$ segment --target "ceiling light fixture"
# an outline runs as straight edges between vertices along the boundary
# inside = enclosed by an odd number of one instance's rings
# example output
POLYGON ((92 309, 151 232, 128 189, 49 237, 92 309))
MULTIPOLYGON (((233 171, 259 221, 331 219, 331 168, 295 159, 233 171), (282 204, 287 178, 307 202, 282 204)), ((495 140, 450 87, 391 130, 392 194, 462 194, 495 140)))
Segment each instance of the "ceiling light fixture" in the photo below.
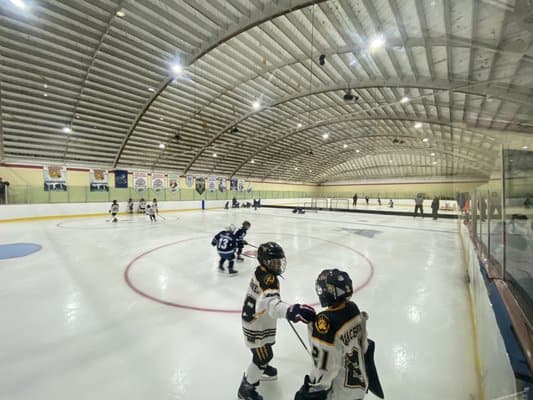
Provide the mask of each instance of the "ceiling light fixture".
POLYGON ((183 72, 183 68, 181 64, 174 64, 172 67, 172 71, 177 75, 181 74, 183 72))
POLYGON ((436 165, 437 163, 437 161, 433 161, 433 165, 436 165))
POLYGON ((383 47, 385 44, 385 39, 381 36, 377 36, 370 41, 369 46, 370 51, 376 51, 383 47))
POLYGON ((151 87, 150 88, 149 86, 148 91, 153 92, 155 92, 155 89, 151 87))
POLYGON ((419 129, 423 127, 423 124, 421 122, 417 122, 414 124, 414 128, 417 129, 419 129))
POLYGON ((25 9, 26 8, 26 4, 21 0, 10 0, 11 3, 17 7, 21 9, 25 9))
POLYGON ((300 124, 299 122, 297 125, 297 128, 301 128, 302 126, 301 122, 300 124))
POLYGON ((323 54, 319 56, 319 63, 322 67, 325 63, 325 60, 326 56, 323 54))
POLYGON ((401 98, 400 102, 402 103, 406 103, 410 101, 409 97, 405 96, 401 98))
POLYGON ((160 149, 164 149, 165 148, 165 144, 161 143, 160 142, 159 147, 160 149))
POLYGON ((431 156, 435 156, 435 153, 433 152, 432 151, 431 156))
POLYGON ((429 140, 429 138, 423 138, 423 142, 428 142, 429 140))
POLYGON ((258 110, 261 108, 261 104, 259 100, 255 100, 257 101, 254 101, 252 105, 253 109, 258 110))
POLYGON ((44 97, 48 97, 48 94, 46 93, 43 94, 44 97))
POLYGON ((63 132, 66 133, 71 133, 72 131, 70 127, 66 126, 64 127, 63 128, 63 132))
POLYGON ((329 138, 329 134, 328 133, 324 133, 322 136, 323 139, 328 139, 329 138))
POLYGON ((164 121, 164 118, 162 117, 158 118, 162 121, 164 121))
POLYGON ((121 18, 125 16, 125 12, 121 9, 122 10, 118 10, 116 13, 116 17, 117 16, 121 18))
POLYGON ((256 162, 252 159, 251 162, 253 164, 256 162))
POLYGON ((521 148, 525 150, 529 148, 527 147, 529 146, 525 145, 521 148))
POLYGON ((236 124, 231 130, 231 133, 235 134, 239 132, 239 129, 236 124))
POLYGON ((356 153, 359 153, 361 151, 358 149, 357 148, 356 153))
POLYGON ((343 148, 347 148, 348 146, 349 145, 345 144, 344 143, 343 148))
POLYGON ((213 153, 212 157, 213 155, 213 157, 217 157, 217 153, 213 153))

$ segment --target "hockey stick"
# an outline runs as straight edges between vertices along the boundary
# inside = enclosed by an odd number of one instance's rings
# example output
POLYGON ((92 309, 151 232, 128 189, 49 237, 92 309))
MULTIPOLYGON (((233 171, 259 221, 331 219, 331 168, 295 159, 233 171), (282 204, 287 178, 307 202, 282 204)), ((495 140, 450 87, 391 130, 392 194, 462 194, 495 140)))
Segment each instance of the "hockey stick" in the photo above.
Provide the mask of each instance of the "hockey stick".
POLYGON ((158 213, 157 215, 158 217, 164 219, 162 220, 166 220, 167 219, 158 213))
POLYGON ((258 246, 256 246, 247 242, 247 244, 245 245, 247 245, 254 248, 258 248, 258 246))
POLYGON ((311 355, 311 353, 309 351, 309 350, 299 334, 290 320, 287 319, 287 321, 294 332, 298 338, 300 342, 303 346, 310 357, 311 355))

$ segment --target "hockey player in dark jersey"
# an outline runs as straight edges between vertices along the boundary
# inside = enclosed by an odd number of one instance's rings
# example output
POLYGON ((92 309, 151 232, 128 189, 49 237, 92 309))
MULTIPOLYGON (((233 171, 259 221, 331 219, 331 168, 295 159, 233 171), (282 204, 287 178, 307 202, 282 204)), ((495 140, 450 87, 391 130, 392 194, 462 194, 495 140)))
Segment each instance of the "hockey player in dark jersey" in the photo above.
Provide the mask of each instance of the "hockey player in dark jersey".
POLYGON ((316 290, 322 307, 328 307, 318 314, 313 324, 308 325, 308 333, 312 350, 313 364, 310 374, 305 376, 304 384, 295 395, 294 400, 362 400, 368 388, 379 397, 384 398, 373 360, 374 343, 367 338, 366 321, 369 317, 365 312, 361 312, 356 304, 350 300, 353 293, 352 282, 348 274, 337 269, 325 269, 319 275, 316 282, 316 290))
POLYGON ((238 398, 245 400, 262 400, 263 398, 256 390, 262 380, 277 380, 277 369, 269 364, 273 357, 273 351, 272 347, 275 342, 277 319, 286 317, 289 321, 309 323, 315 319, 315 312, 313 308, 307 305, 297 304, 290 305, 282 301, 280 297, 280 287, 278 277, 285 271, 286 261, 283 249, 276 242, 268 242, 259 246, 257 254, 259 265, 254 272, 248 287, 241 314, 242 326, 246 344, 252 352, 252 359, 242 379, 238 392, 238 398))
POLYGON ((237 245, 236 257, 237 261, 242 261, 245 259, 241 256, 243 248, 247 243, 244 239, 247 233, 248 229, 250 229, 251 225, 249 221, 245 221, 242 223, 242 227, 235 232, 236 245, 237 245))
POLYGON ((224 230, 220 232, 215 235, 211 242, 212 245, 217 247, 217 251, 220 257, 219 263, 218 267, 220 272, 224 272, 225 270, 223 265, 226 260, 228 261, 228 272, 230 276, 234 275, 238 273, 238 271, 234 269, 234 264, 236 245, 236 241, 234 235, 235 229, 236 229, 235 225, 231 224, 224 230))

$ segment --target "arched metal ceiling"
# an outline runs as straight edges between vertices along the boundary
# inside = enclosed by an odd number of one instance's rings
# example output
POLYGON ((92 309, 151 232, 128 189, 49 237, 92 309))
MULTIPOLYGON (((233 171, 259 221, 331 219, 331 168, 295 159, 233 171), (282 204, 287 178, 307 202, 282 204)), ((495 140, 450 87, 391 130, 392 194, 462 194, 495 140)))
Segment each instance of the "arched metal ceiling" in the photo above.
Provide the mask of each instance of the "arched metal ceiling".
POLYGON ((6 161, 40 161, 79 165, 156 170, 320 183, 327 181, 364 178, 456 176, 487 177, 500 144, 526 145, 533 137, 533 12, 529 0, 332 0, 328 1, 270 0, 90 0, 84 1, 0 0, 0 134, 2 138, 0 158, 6 161), (342 99, 348 87, 359 100, 347 102, 342 99), (372 39, 382 36, 385 46, 371 49, 372 39), (172 66, 179 62, 184 67, 182 73, 173 73, 172 66), (320 66, 319 55, 325 55, 325 64, 320 66), (257 110, 251 107, 258 99, 261 104, 257 110))

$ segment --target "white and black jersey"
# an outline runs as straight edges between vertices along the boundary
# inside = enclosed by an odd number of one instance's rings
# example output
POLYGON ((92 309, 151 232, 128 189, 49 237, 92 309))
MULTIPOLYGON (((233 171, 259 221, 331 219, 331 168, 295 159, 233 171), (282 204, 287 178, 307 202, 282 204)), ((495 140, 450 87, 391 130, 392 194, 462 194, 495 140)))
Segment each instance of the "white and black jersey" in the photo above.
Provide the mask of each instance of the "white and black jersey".
POLYGON ((314 367, 310 375, 310 392, 328 390, 328 400, 352 399, 363 399, 368 386, 368 381, 364 358, 368 345, 365 316, 359 310, 356 304, 350 301, 336 308, 329 308, 318 314, 314 323, 308 325, 308 331, 311 347, 314 367))
POLYGON ((112 203, 110 207, 110 212, 114 218, 119 211, 119 204, 117 203, 112 203))
POLYGON ((258 266, 252 276, 245 298, 241 315, 243 331, 246 344, 249 348, 254 348, 261 347, 267 344, 274 344, 275 342, 277 319, 286 317, 287 310, 290 305, 282 301, 280 297, 280 287, 278 277, 262 266, 258 266))

